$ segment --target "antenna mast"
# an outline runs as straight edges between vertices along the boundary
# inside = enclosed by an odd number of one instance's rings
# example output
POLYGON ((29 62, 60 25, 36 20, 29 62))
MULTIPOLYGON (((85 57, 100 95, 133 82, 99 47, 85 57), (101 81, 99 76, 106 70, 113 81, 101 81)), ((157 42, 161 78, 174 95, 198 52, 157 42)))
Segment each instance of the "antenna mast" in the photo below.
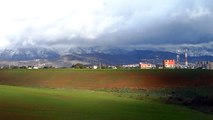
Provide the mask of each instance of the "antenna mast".
POLYGON ((180 57, 179 53, 180 55, 180 50, 177 50, 177 57, 176 55, 177 59, 176 62, 177 60, 177 64, 178 66, 180 61, 180 57))
POLYGON ((185 49, 185 65, 187 68, 188 64, 188 49, 185 49))

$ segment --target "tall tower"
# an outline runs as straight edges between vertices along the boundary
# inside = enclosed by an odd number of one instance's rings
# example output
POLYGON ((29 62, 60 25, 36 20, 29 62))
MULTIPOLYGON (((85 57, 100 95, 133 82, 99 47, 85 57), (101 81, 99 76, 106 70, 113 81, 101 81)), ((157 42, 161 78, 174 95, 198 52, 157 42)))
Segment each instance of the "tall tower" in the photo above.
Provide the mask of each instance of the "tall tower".
POLYGON ((188 66, 188 51, 189 50, 185 49, 185 66, 188 66))
POLYGON ((177 56, 176 54, 176 68, 180 68, 180 63, 179 65, 180 59, 180 51, 178 49, 176 52, 177 56))
POLYGON ((178 66, 180 61, 180 57, 179 53, 180 55, 180 50, 177 50, 177 56, 176 54, 177 59, 176 62, 177 60, 177 64, 178 66))
POLYGON ((177 61, 176 59, 177 63, 178 65, 179 63, 179 59, 180 57, 178 53, 177 56, 177 61))

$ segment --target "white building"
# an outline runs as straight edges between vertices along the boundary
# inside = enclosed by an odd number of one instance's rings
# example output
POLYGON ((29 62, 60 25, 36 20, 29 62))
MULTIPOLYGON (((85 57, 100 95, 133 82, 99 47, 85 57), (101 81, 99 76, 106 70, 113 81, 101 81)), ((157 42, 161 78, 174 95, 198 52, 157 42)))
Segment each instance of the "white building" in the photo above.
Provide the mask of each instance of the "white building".
POLYGON ((134 68, 139 67, 139 64, 130 64, 126 65, 122 65, 123 68, 134 68))
POLYGON ((39 69, 39 67, 35 66, 34 65, 33 69, 39 69))
POLYGON ((141 69, 151 69, 156 68, 156 65, 148 63, 144 63, 140 62, 140 64, 139 64, 141 69))
POLYGON ((93 69, 98 69, 98 67, 99 66, 95 65, 94 64, 93 69))

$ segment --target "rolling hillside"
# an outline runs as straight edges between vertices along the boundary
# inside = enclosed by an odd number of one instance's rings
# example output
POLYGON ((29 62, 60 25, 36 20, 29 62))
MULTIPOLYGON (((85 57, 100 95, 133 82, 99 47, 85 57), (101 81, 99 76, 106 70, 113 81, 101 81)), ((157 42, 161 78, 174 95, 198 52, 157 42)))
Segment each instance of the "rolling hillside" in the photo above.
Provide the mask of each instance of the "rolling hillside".
POLYGON ((82 120, 139 120, 143 119, 150 120, 212 120, 213 116, 192 110, 185 107, 178 106, 174 105, 168 105, 158 102, 150 100, 137 100, 129 98, 122 97, 118 97, 109 93, 103 92, 96 92, 88 90, 62 90, 44 89, 32 88, 18 87, 4 86, 0 85, 0 118, 6 120, 12 120, 16 119, 27 120, 61 120, 63 119, 82 120))

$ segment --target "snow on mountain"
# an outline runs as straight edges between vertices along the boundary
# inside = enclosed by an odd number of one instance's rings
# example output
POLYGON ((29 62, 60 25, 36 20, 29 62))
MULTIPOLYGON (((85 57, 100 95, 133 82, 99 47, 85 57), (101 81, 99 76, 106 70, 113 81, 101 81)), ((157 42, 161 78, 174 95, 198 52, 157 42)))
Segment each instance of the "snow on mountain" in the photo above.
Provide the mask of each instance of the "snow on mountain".
POLYGON ((42 59, 58 59, 60 56, 56 51, 48 49, 42 48, 20 48, 16 49, 5 49, 0 51, 0 60, 15 60, 13 61, 20 60, 25 60, 42 59))
POLYGON ((70 48, 68 53, 71 54, 89 54, 96 53, 111 54, 121 54, 129 52, 131 50, 125 49, 124 49, 116 47, 101 47, 97 46, 95 47, 82 47, 70 48))
POLYGON ((188 55, 191 56, 198 56, 196 57, 201 56, 213 56, 213 48, 200 46, 173 46, 171 47, 167 47, 163 48, 163 47, 156 48, 154 49, 158 51, 162 51, 169 52, 178 53, 178 52, 183 54, 185 49, 189 50, 188 51, 188 55))
POLYGON ((163 47, 103 47, 97 46, 95 47, 81 47, 71 48, 67 50, 67 51, 63 53, 63 55, 68 54, 85 54, 100 53, 113 55, 120 54, 124 54, 132 51, 139 50, 144 50, 159 51, 168 52, 177 53, 178 50, 180 54, 183 54, 185 49, 188 49, 188 55, 191 56, 213 56, 213 49, 208 47, 189 46, 181 46, 163 47))

